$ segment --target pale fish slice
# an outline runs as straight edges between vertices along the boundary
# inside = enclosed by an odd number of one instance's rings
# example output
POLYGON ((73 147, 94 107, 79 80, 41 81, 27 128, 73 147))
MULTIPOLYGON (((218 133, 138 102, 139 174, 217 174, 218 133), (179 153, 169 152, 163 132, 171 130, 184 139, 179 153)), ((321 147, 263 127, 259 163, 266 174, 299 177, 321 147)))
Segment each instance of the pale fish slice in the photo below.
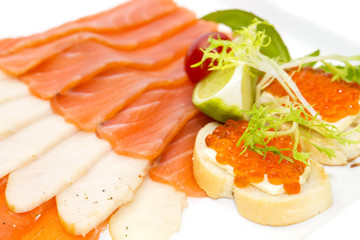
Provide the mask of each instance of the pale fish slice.
POLYGON ((71 124, 66 123, 63 118, 54 114, 52 114, 24 128, 18 132, 1 141, 0 142, 0 178, 17 169, 37 159, 41 155, 60 142, 71 135, 77 132, 77 128, 71 124))
POLYGON ((8 206, 13 211, 19 213, 29 211, 35 208, 46 201, 50 199, 70 185, 83 175, 98 161, 107 153, 111 150, 110 146, 106 141, 98 139, 94 133, 79 132, 65 140, 33 162, 11 173, 10 173, 5 194, 8 206))
POLYGON ((0 73, 0 104, 18 98, 27 96, 31 96, 26 85, 20 81, 16 79, 9 76, 3 75, 5 74, 0 73))
POLYGON ((172 186, 155 182, 148 178, 147 178, 137 192, 133 201, 118 210, 110 219, 110 233, 113 239, 119 239, 136 240, 140 239, 155 240, 169 240, 172 234, 179 230, 181 223, 182 210, 187 206, 186 201, 186 197, 184 193, 176 191, 172 186))
POLYGON ((77 235, 85 235, 92 229, 104 221, 120 206, 124 205, 134 197, 134 193, 143 180, 143 178, 147 173, 150 163, 147 159, 137 159, 119 155, 112 151, 90 169, 88 173, 56 196, 57 206, 60 219, 63 226, 69 233, 77 235))
POLYGON ((0 70, 0 81, 7 78, 9 76, 7 74, 0 70))
POLYGON ((20 98, 14 100, 0 105, 0 140, 4 138, 9 136, 15 132, 46 116, 51 114, 52 112, 48 102, 38 99, 32 96, 28 96, 20 98))

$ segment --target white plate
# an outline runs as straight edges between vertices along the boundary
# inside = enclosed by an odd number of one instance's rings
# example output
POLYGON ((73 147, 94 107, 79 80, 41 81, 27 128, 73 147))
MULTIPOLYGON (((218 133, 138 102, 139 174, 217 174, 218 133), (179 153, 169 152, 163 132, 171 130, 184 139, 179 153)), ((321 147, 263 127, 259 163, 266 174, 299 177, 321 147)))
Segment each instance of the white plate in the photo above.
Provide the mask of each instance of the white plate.
MULTIPOLYGON (((331 208, 323 213, 302 223, 286 227, 270 227, 258 225, 243 218, 236 212, 235 204, 229 199, 212 200, 208 199, 188 199, 189 207, 184 211, 181 231, 173 236, 171 240, 198 239, 303 239, 309 235, 308 239, 333 239, 337 238, 350 239, 360 239, 357 228, 360 210, 360 168, 345 167, 326 167, 333 186, 334 202, 331 208)), ((180 5, 185 6, 195 11, 199 17, 209 12, 222 9, 237 8, 251 11, 261 17, 269 20, 279 31, 287 45, 293 58, 305 55, 317 49, 321 49, 325 53, 334 53, 351 55, 360 54, 360 32, 358 28, 358 11, 360 3, 356 0, 328 1, 323 0, 319 1, 310 0, 294 1, 270 0, 272 1, 258 0, 247 1, 231 0, 176 0, 180 5)), ((115 6, 125 0, 109 0, 105 1, 91 0, 31 0, 3 0, 0 4, 0 38, 30 34, 46 30, 70 20, 115 6)), ((109 235, 105 232, 100 239, 110 239, 109 235)))

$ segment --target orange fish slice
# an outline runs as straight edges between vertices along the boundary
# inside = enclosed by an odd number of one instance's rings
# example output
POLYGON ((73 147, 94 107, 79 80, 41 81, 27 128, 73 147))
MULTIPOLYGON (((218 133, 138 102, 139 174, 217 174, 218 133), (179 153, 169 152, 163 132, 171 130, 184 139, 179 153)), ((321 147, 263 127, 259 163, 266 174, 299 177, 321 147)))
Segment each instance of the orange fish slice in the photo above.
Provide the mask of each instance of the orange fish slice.
POLYGON ((127 2, 112 9, 93 15, 82 18, 65 24, 42 33, 35 34, 27 37, 15 38, 11 38, 0 40, 0 55, 5 55, 24 48, 36 46, 76 32, 82 31, 105 32, 123 31, 144 24, 169 13, 177 9, 175 3, 170 0, 133 0, 127 2))
POLYGON ((155 181, 171 185, 180 191, 185 192, 187 196, 196 197, 205 197, 206 195, 204 191, 200 189, 195 180, 193 174, 193 167, 192 158, 196 135, 201 128, 206 124, 212 120, 203 114, 199 114, 187 122, 185 125, 167 147, 159 160, 151 168, 149 173, 151 178, 155 181))
POLYGON ((124 69, 120 70, 116 73, 99 76, 84 83, 68 91, 63 94, 59 94, 52 99, 51 104, 54 111, 63 116, 69 122, 73 123, 79 128, 83 130, 93 131, 98 123, 104 121, 113 116, 125 106, 137 98, 146 90, 162 87, 178 85, 188 80, 184 68, 184 59, 182 58, 161 69, 154 71, 139 71, 128 69, 124 69))
POLYGON ((19 76, 25 73, 51 57, 73 46, 75 43, 87 40, 92 40, 120 50, 130 50, 151 45, 161 40, 170 36, 196 22, 196 18, 193 13, 183 8, 180 8, 174 12, 140 27, 125 32, 113 33, 103 33, 81 32, 75 33, 63 38, 38 46, 21 50, 5 56, 0 56, 0 69, 11 75, 19 76))
POLYGON ((53 239, 60 240, 95 240, 99 239, 101 231, 107 227, 107 223, 104 223, 99 226, 91 231, 85 236, 77 236, 71 235, 65 232, 61 225, 56 206, 55 205, 44 213, 38 220, 33 227, 20 238, 16 239, 25 240, 55 240, 53 239))
POLYGON ((189 82, 183 86, 170 89, 157 89, 143 93, 138 99, 116 115, 113 119, 104 122, 98 126, 97 131, 98 136, 110 142, 114 150, 119 154, 126 155, 131 157, 147 159, 154 159, 159 156, 165 147, 184 125, 191 118, 199 111, 193 106, 191 98, 193 90, 193 85, 189 82))
POLYGON ((28 73, 19 78, 27 83, 31 92, 35 95, 44 99, 48 99, 59 93, 76 86, 78 83, 83 82, 109 68, 115 66, 129 66, 141 69, 150 69, 163 66, 168 63, 177 58, 184 55, 189 45, 201 34, 215 29, 216 25, 210 22, 198 21, 197 23, 174 36, 165 40, 160 43, 150 47, 133 51, 119 51, 108 47, 98 43, 88 41, 77 44, 67 51, 61 53, 54 58, 50 59, 28 73))
POLYGON ((0 226, 0 240, 11 240, 18 239, 25 233, 31 229, 31 228, 42 214, 53 206, 55 206, 55 201, 51 200, 45 203, 33 210, 29 212, 19 214, 10 211, 7 206, 5 196, 5 190, 7 181, 7 177, 3 177, 5 178, 0 179, 0 211, 1 215, 0 226))

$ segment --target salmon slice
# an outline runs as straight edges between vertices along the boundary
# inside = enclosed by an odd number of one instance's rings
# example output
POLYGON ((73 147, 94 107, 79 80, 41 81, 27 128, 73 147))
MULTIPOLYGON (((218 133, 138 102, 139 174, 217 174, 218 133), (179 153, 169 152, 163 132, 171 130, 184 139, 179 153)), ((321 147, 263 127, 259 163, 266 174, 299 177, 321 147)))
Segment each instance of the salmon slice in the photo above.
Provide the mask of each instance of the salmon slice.
POLYGON ((144 91, 158 87, 175 86, 188 81, 184 68, 184 59, 182 58, 169 65, 156 71, 138 71, 130 69, 114 70, 112 74, 108 73, 96 77, 62 94, 59 94, 51 100, 52 107, 55 112, 65 117, 67 121, 73 123, 80 129, 90 131, 94 131, 98 123, 106 120, 112 117, 125 106, 141 95, 144 91))
POLYGON ((0 69, 11 75, 19 76, 25 73, 51 57, 71 47, 77 42, 88 40, 92 40, 120 50, 133 50, 137 48, 148 46, 168 37, 196 22, 196 17, 193 13, 183 8, 180 8, 172 13, 149 23, 141 27, 124 32, 116 33, 103 33, 101 34, 89 32, 79 32, 57 40, 35 47, 27 48, 5 56, 0 56, 0 69))
POLYGON ((55 240, 53 239, 60 240, 95 240, 99 239, 101 231, 106 229, 107 225, 106 222, 102 223, 91 231, 85 236, 74 236, 67 233, 65 231, 61 226, 56 206, 54 206, 51 208, 42 215, 31 229, 18 239, 21 240, 55 240))
POLYGON ((0 55, 5 55, 24 48, 36 46, 70 34, 81 31, 104 32, 110 32, 127 30, 144 24, 174 11, 177 9, 176 4, 170 0, 133 0, 127 2, 112 9, 105 11, 70 22, 42 33, 35 34, 27 37, 2 39, 0 42, 0 55))
POLYGON ((59 92, 63 92, 75 86, 79 83, 87 80, 105 70, 115 66, 129 66, 140 69, 151 69, 164 66, 173 60, 184 55, 189 45, 201 34, 216 29, 216 24, 203 21, 198 21, 196 24, 173 36, 160 43, 150 47, 133 51, 119 51, 95 42, 88 41, 77 44, 68 50, 45 62, 21 77, 20 79, 27 83, 31 92, 38 97, 45 99, 49 99, 59 92))
POLYGON ((193 165, 192 161, 193 151, 196 136, 199 130, 207 123, 212 120, 203 114, 199 114, 188 122, 186 124, 167 147, 162 156, 151 168, 149 174, 154 181, 170 184, 178 190, 184 192, 189 196, 194 197, 205 197, 206 195, 204 191, 200 189, 195 180, 193 174, 193 165))
POLYGON ((158 157, 165 147, 190 118, 192 118, 198 111, 192 103, 192 99, 193 85, 189 82, 185 85, 177 88, 169 89, 157 89, 143 93, 139 98, 119 113, 112 119, 102 123, 97 128, 97 135, 110 142, 114 151, 119 154, 137 158, 154 159, 158 157))
POLYGON ((1 215, 0 226, 0 240, 11 240, 18 239, 25 233, 31 229, 31 228, 42 214, 53 206, 55 206, 55 201, 51 200, 43 204, 37 208, 29 212, 19 214, 10 211, 7 206, 5 196, 5 190, 7 181, 7 177, 3 177, 0 181, 0 211, 1 215))

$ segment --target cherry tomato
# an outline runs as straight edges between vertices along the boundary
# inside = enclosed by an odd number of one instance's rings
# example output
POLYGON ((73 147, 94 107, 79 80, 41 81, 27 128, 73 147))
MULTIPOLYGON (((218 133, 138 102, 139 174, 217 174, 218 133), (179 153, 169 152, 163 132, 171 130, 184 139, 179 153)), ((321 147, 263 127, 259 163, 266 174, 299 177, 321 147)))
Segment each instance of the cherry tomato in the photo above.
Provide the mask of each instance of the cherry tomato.
MULTIPOLYGON (((185 70, 189 78, 192 82, 196 83, 205 77, 210 73, 209 69, 209 65, 212 61, 208 58, 201 66, 193 68, 191 66, 196 63, 200 62, 203 56, 203 52, 200 50, 207 48, 210 44, 208 40, 210 36, 217 39, 230 40, 228 36, 223 33, 219 32, 210 32, 201 35, 194 41, 188 50, 185 60, 185 70)), ((216 51, 221 52, 223 48, 217 48, 216 51)))

